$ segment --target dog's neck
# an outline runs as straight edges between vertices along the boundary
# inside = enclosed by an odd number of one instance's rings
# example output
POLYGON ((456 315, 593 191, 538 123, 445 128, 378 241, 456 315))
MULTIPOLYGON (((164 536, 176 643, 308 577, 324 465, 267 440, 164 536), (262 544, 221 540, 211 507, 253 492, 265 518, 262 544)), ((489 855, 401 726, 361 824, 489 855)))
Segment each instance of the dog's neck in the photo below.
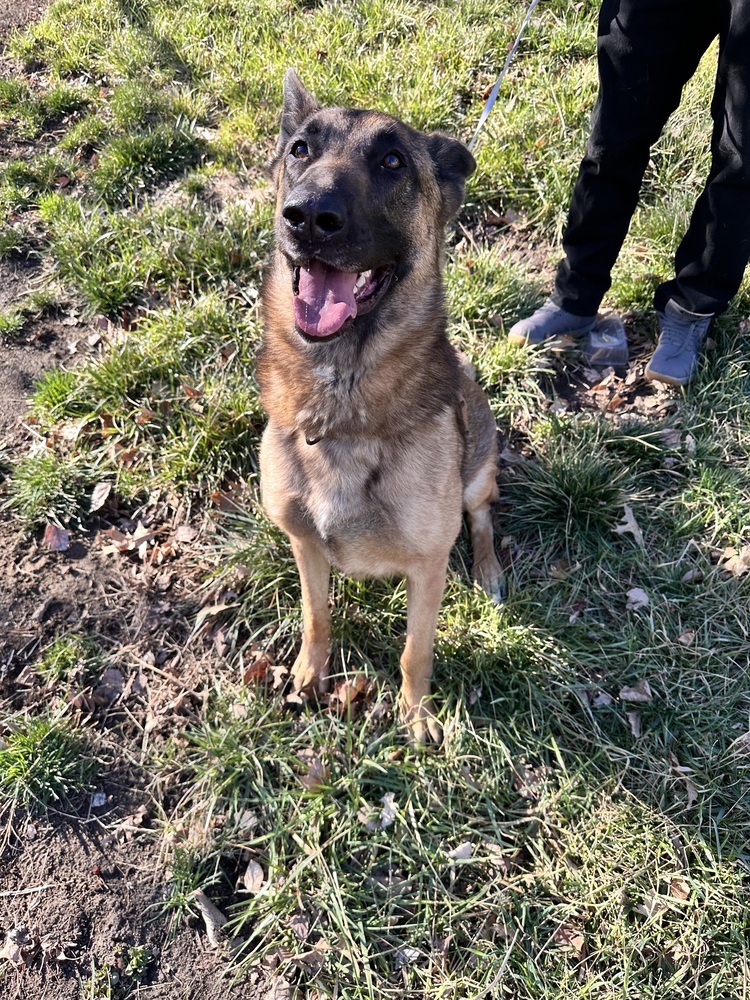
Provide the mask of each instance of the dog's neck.
POLYGON ((459 393, 459 366, 454 350, 447 339, 441 285, 435 282, 433 300, 419 317, 410 313, 407 302, 400 303, 397 289, 387 307, 387 313, 376 323, 368 323, 367 332, 355 328, 331 342, 318 345, 304 342, 294 328, 290 296, 273 295, 274 307, 265 313, 266 336, 258 367, 263 402, 271 418, 283 426, 299 430, 308 441, 316 442, 324 438, 340 439, 376 435, 399 435, 456 404, 459 393))

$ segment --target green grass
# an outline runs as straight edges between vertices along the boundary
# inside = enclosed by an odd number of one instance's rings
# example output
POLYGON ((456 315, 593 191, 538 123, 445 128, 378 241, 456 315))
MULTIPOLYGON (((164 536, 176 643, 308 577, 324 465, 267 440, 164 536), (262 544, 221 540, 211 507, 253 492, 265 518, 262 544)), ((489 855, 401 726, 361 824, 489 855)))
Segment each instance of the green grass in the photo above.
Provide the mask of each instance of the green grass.
POLYGON ((94 770, 94 763, 87 753, 87 742, 81 730, 65 719, 40 715, 31 719, 6 720, 0 745, 0 812, 13 814, 21 806, 34 813, 42 813, 51 806, 61 806, 89 786, 94 770))
MULTIPOLYGON (((25 154, 0 170, 0 255, 37 254, 54 299, 22 300, 0 317, 3 334, 15 336, 30 315, 67 296, 101 326, 100 352, 40 379, 31 410, 45 450, 3 460, 3 498, 26 524, 85 525, 96 483, 113 482, 112 502, 167 517, 239 496, 239 507, 212 518, 212 540, 194 573, 207 605, 198 624, 220 626, 230 665, 204 672, 193 722, 142 742, 114 714, 106 721, 150 771, 166 869, 162 898, 174 926, 197 919, 192 893, 200 887, 229 914, 240 961, 277 963, 306 991, 352 1000, 386 997, 641 1000, 745 1000, 748 974, 748 751, 750 574, 730 575, 720 554, 750 543, 750 365, 747 348, 750 284, 711 332, 716 343, 693 386, 664 406, 603 410, 569 379, 581 372, 578 355, 512 348, 503 333, 546 296, 596 87, 594 2, 540 4, 481 139, 461 226, 448 235, 446 283, 453 339, 474 362, 504 439, 497 538, 510 581, 507 602, 498 608, 470 586, 468 531, 455 548, 436 638, 436 681, 446 744, 434 755, 405 748, 394 717, 405 616, 405 588, 397 582, 332 579, 332 668, 338 680, 364 673, 367 689, 346 709, 287 705, 284 672, 295 656, 300 622, 298 579, 287 540, 262 514, 257 481, 257 448, 264 421, 253 371, 261 336, 257 298, 272 239, 273 195, 262 170, 275 143, 284 71, 291 64, 322 101, 381 107, 417 125, 469 138, 526 8, 509 0, 433 3, 276 0, 58 0, 43 19, 10 42, 26 71, 0 85, 0 113, 25 154), (485 238, 474 223, 513 210, 520 222, 485 238), (629 701, 629 690, 647 681, 651 700, 629 701), (262 649, 276 669, 252 671, 262 649), (648 604, 627 607, 633 590, 644 590, 648 604), (579 414, 561 404, 560 396, 584 402, 579 414)), ((652 289, 665 278, 709 164, 707 109, 715 70, 712 52, 704 59, 652 155, 637 211, 605 304, 636 315, 639 330, 654 332, 652 289)), ((67 747, 82 730, 40 715, 1 732, 18 775, 31 774, 44 746, 67 747)), ((68 632, 41 650, 37 666, 48 691, 64 693, 98 661, 88 639, 68 632)), ((6 802, 53 802, 86 783, 63 754, 60 780, 0 777, 6 802)), ((141 990, 146 965, 116 984, 111 963, 96 970, 87 988, 103 998, 141 990)), ((144 725, 138 700, 127 704, 136 727, 144 725)))

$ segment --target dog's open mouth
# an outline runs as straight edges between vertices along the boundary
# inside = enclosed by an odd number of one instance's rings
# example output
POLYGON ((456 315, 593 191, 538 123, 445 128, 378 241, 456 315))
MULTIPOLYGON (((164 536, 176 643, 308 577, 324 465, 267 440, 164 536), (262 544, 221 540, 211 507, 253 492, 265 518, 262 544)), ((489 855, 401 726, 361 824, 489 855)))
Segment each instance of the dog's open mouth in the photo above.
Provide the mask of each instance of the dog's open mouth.
POLYGON ((311 337, 328 337, 339 332, 348 321, 371 310, 378 303, 389 287, 395 271, 395 264, 367 270, 360 273, 341 271, 318 260, 312 260, 307 267, 301 266, 293 267, 292 278, 295 322, 299 330, 311 337))

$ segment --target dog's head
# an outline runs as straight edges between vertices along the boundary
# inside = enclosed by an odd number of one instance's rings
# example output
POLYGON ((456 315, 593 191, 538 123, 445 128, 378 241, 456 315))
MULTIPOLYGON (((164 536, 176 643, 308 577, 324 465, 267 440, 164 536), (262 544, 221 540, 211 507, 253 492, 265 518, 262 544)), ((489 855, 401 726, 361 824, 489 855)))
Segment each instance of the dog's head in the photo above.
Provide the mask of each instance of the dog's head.
POLYGON ((288 270, 297 331, 304 339, 315 342, 332 339, 355 325, 359 318, 380 309, 413 268, 427 265, 439 270, 445 222, 460 208, 466 178, 475 170, 475 160, 463 144, 441 133, 423 133, 382 112, 336 108, 322 109, 291 69, 285 79, 281 128, 271 171, 277 186, 276 242, 288 270))

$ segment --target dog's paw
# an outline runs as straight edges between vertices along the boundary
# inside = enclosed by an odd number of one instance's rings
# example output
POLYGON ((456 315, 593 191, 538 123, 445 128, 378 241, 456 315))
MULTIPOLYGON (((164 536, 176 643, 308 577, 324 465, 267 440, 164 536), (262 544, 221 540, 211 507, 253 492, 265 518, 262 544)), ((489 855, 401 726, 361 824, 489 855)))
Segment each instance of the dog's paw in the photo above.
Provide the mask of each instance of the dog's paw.
POLYGON ((400 714, 400 722, 405 731, 408 742, 414 746, 422 746, 431 742, 439 745, 442 741, 443 736, 442 729, 434 713, 431 698, 426 698, 416 705, 408 706, 402 703, 400 714))
POLYGON ((494 602, 499 604, 503 602, 507 593, 507 587, 504 573, 497 558, 493 555, 492 557, 475 564, 472 569, 472 576, 475 582, 494 602))
POLYGON ((292 668, 293 689, 295 693, 303 695, 322 694, 327 690, 329 680, 328 657, 327 649, 324 656, 311 654, 303 646, 292 668))

